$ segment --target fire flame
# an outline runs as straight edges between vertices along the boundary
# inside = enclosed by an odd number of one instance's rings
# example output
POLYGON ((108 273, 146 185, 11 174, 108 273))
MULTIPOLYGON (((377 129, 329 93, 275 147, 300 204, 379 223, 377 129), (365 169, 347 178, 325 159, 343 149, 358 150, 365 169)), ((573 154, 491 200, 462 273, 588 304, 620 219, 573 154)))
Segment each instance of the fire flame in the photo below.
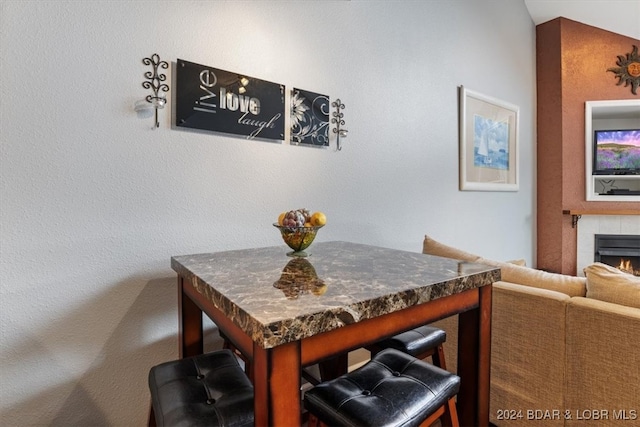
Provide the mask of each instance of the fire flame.
POLYGON ((630 273, 636 275, 640 275, 639 271, 634 271, 634 269, 631 263, 631 260, 626 260, 622 259, 621 258, 619 266, 615 267, 624 272, 630 273))

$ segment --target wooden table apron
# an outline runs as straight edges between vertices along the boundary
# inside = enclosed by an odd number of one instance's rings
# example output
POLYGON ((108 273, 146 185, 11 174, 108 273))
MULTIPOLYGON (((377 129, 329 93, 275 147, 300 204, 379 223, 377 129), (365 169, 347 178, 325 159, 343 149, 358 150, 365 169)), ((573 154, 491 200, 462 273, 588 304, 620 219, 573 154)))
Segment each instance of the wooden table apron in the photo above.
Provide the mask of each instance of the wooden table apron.
POLYGON ((180 357, 187 357, 203 353, 203 312, 216 323, 219 329, 246 355, 252 360, 255 398, 255 426, 292 426, 301 424, 300 379, 300 366, 306 366, 328 357, 358 348, 384 337, 459 313, 458 354, 458 374, 462 379, 457 401, 460 422, 461 426, 489 426, 490 351, 491 335, 491 284, 434 300, 381 316, 355 323, 330 331, 264 350, 195 289, 188 280, 178 274, 178 284, 180 357))

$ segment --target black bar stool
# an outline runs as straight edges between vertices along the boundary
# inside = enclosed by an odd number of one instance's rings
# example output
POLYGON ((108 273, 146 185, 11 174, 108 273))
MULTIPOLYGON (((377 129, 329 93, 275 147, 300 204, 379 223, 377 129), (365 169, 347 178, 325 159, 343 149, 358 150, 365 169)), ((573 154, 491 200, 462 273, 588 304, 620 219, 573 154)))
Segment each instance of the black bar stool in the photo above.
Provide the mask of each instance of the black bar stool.
POLYGON ((445 359, 443 345, 446 340, 446 333, 444 330, 430 326, 421 326, 365 347, 366 349, 370 351, 372 356, 386 348, 392 348, 396 349, 420 359, 424 359, 430 356, 432 357, 433 364, 443 369, 446 369, 445 359))
POLYGON ((152 404, 149 422, 149 426, 191 426, 248 427, 254 425, 253 398, 253 386, 239 364, 233 352, 229 350, 219 350, 206 354, 163 363, 150 369, 149 382, 152 404))
POLYGON ((459 390, 460 378, 438 367, 395 349, 385 349, 377 354, 368 362, 359 368, 336 379, 319 384, 306 392, 304 398, 304 406, 309 412, 309 427, 326 426, 429 426, 439 419, 446 426, 459 426, 455 402, 455 397, 459 390))

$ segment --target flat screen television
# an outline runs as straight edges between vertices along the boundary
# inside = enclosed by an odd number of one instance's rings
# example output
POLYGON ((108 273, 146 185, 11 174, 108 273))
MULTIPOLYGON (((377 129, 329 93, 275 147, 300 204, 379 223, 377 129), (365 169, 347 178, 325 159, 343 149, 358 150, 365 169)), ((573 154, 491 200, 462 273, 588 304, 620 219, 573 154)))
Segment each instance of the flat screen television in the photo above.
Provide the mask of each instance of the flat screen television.
POLYGON ((640 129, 627 129, 625 130, 597 130, 594 132, 593 149, 593 175, 631 175, 640 174, 640 129))

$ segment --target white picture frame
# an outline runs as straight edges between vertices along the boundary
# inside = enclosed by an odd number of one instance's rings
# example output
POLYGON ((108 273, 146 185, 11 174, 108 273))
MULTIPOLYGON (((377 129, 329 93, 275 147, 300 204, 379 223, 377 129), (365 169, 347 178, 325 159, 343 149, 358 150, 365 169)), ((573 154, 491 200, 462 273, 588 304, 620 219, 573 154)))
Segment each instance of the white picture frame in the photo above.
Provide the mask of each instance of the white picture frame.
POLYGON ((459 113, 460 117, 459 128, 459 150, 460 158, 459 165, 460 191, 519 191, 519 149, 518 145, 519 123, 519 107, 504 101, 488 96, 479 93, 460 86, 459 113))

